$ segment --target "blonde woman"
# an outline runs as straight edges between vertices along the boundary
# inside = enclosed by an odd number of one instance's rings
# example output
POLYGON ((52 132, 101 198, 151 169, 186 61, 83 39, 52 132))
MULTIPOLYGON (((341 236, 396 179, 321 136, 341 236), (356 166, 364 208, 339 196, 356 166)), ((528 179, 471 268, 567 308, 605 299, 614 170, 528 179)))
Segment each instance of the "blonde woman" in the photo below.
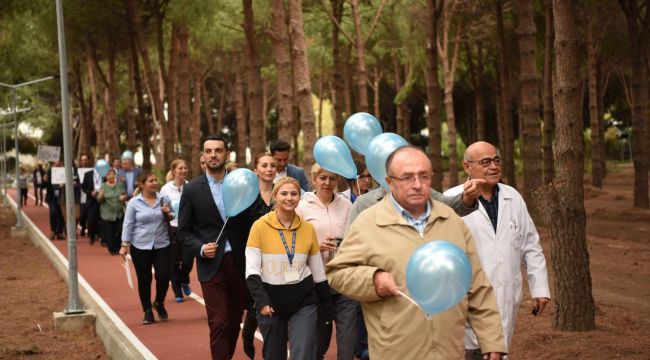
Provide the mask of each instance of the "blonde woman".
POLYGON ((313 226, 300 218, 295 211, 300 198, 300 185, 295 179, 287 177, 277 181, 272 194, 277 208, 263 216, 254 223, 250 232, 246 249, 246 281, 255 302, 259 326, 264 339, 263 350, 263 358, 267 360, 287 359, 287 341, 290 345, 291 359, 296 360, 311 360, 314 356, 314 348, 319 304, 324 319, 330 318, 332 311, 328 285, 319 251, 319 246, 313 226))

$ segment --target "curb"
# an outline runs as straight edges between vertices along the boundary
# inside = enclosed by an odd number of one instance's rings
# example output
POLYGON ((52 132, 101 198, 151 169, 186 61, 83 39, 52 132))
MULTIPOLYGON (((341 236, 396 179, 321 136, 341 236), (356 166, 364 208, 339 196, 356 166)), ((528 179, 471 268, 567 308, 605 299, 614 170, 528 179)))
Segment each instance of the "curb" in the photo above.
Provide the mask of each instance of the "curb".
MULTIPOLYGON (((108 355, 113 359, 158 359, 155 355, 147 348, 82 276, 78 273, 79 294, 80 300, 86 309, 91 309, 96 313, 95 332, 101 340, 108 355)), ((40 248, 50 261, 63 280, 68 284, 68 262, 64 255, 57 249, 34 223, 23 213, 24 226, 30 239, 36 247, 40 248)), ((12 196, 7 197, 15 214, 17 210, 17 206, 12 196)))

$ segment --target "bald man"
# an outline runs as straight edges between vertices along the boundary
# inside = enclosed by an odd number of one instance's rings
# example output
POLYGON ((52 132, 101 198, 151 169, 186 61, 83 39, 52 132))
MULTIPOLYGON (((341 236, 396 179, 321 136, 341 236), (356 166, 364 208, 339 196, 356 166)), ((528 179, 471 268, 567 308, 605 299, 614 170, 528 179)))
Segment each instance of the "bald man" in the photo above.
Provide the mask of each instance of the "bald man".
POLYGON ((503 335, 494 292, 482 270, 471 234, 459 216, 450 208, 442 203, 430 199, 432 168, 429 158, 418 147, 406 146, 396 150, 387 159, 387 181, 391 191, 380 202, 361 213, 351 226, 334 259, 327 264, 327 273, 330 286, 344 295, 361 302, 368 331, 370 358, 395 359, 462 359, 464 355, 463 336, 466 322, 473 324, 488 359, 500 359, 505 350, 503 335), (406 293, 406 267, 410 256, 417 247, 434 239, 444 239, 460 247, 468 257, 473 270, 472 281, 466 297, 451 309, 428 318, 424 312, 401 296, 400 291, 406 293))
MULTIPOLYGON (((507 348, 509 348, 513 334, 517 313, 523 297, 521 269, 523 263, 528 277, 533 306, 533 315, 539 315, 545 308, 550 296, 545 258, 540 243, 539 237, 522 196, 512 187, 499 183, 501 175, 501 159, 495 147, 489 143, 481 141, 472 144, 465 150, 463 167, 470 178, 485 180, 480 187, 479 210, 462 218, 473 235, 482 265, 495 291, 507 348)), ((479 343, 473 329, 469 326, 466 330, 465 343, 468 359, 480 358, 479 343)), ((445 191, 445 195, 454 195, 463 190, 460 186, 445 191)))

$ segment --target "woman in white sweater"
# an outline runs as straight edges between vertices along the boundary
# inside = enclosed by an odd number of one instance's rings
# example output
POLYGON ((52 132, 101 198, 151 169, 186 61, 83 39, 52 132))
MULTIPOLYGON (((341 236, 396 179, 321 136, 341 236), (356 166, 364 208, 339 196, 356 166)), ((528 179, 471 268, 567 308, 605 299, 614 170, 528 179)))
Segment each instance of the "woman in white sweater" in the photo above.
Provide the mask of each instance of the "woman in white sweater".
MULTIPOLYGON (((351 202, 337 192, 337 187, 340 177, 333 173, 323 169, 316 163, 312 168, 311 175, 314 191, 305 193, 300 201, 296 211, 304 220, 310 222, 315 228, 324 264, 328 262, 334 255, 343 237, 345 227, 351 207, 351 202)), ((338 293, 331 291, 331 297, 335 312, 334 317, 336 327, 338 359, 353 359, 357 333, 356 302, 338 293)), ((319 320, 317 330, 316 359, 323 359, 329 347, 332 333, 332 324, 319 320)))

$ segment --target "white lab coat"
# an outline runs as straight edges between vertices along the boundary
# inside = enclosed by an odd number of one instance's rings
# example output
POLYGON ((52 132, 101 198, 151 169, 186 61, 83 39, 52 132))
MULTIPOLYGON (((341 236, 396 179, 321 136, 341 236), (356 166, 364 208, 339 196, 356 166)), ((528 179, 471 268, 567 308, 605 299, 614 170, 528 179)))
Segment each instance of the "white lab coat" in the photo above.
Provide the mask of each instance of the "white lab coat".
MULTIPOLYGON (((506 348, 510 345, 516 321, 517 311, 523 298, 521 267, 526 269, 532 297, 550 297, 546 265, 538 234, 522 197, 514 188, 504 184, 499 184, 498 202, 498 214, 496 234, 485 208, 479 202, 479 209, 464 217, 463 220, 473 235, 483 268, 495 291, 497 302, 501 316, 506 348)), ((478 349, 479 345, 476 336, 469 325, 466 325, 465 340, 465 349, 478 349)), ((463 191, 463 184, 446 191, 444 195, 453 196, 463 191)))

